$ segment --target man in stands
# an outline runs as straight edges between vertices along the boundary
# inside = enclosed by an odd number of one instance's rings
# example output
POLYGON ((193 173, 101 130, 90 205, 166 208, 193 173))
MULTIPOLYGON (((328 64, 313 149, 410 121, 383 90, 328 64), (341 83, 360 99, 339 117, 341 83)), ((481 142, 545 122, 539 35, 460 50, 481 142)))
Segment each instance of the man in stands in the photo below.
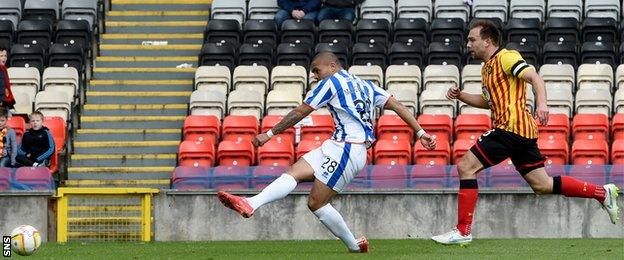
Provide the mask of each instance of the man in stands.
POLYGON ((276 13, 275 18, 278 28, 281 28, 283 22, 289 19, 294 19, 299 20, 306 19, 315 21, 320 7, 320 0, 278 0, 278 5, 281 9, 276 13))
POLYGON ((434 150, 436 141, 422 129, 409 111, 400 103, 381 88, 350 74, 342 68, 337 56, 329 52, 322 52, 315 57, 311 65, 311 70, 321 82, 314 90, 309 93, 304 103, 287 114, 282 121, 270 130, 255 137, 253 144, 259 146, 265 144, 271 137, 288 129, 320 107, 328 106, 336 124, 336 129, 331 139, 323 142, 322 146, 306 154, 289 169, 287 173, 283 174, 257 195, 249 198, 235 196, 220 190, 218 197, 225 206, 234 210, 248 219, 263 205, 285 197, 301 182, 314 182, 308 201, 308 207, 323 224, 348 247, 349 252, 368 252, 368 243, 366 238, 355 239, 340 213, 329 203, 332 198, 344 189, 350 182, 365 166, 367 158, 367 149, 375 140, 372 121, 375 117, 376 107, 393 110, 414 130, 424 147, 434 150))
POLYGON ((544 168, 544 159, 537 146, 538 130, 536 122, 531 114, 526 108, 526 83, 530 83, 535 91, 536 103, 535 118, 546 126, 548 119, 548 109, 544 82, 532 66, 526 63, 517 51, 501 48, 499 43, 500 33, 495 24, 489 21, 476 21, 471 27, 468 37, 467 47, 473 57, 485 61, 481 72, 483 79, 483 95, 463 93, 455 85, 447 91, 447 99, 457 99, 471 106, 492 110, 495 127, 481 136, 478 141, 460 160, 457 167, 460 180, 460 186, 458 196, 458 223, 452 231, 431 238, 437 242, 443 244, 464 244, 472 242, 471 226, 478 195, 477 174, 483 169, 488 168, 510 158, 520 174, 528 183, 536 194, 561 194, 567 197, 595 198, 607 212, 613 224, 619 220, 619 209, 617 203, 618 189, 613 183, 601 186, 566 176, 549 177, 544 168))
POLYGON ((364 0, 323 0, 323 6, 319 12, 317 19, 318 22, 328 19, 342 19, 351 21, 355 20, 355 13, 356 7, 360 4, 364 2, 364 0))
POLYGON ((35 167, 42 166, 49 166, 51 156, 52 156, 55 150, 55 144, 52 135, 47 127, 43 126, 44 117, 41 112, 35 111, 29 116, 31 128, 26 131, 23 136, 21 145, 18 151, 17 158, 16 157, 18 163, 23 166, 31 166, 35 167))

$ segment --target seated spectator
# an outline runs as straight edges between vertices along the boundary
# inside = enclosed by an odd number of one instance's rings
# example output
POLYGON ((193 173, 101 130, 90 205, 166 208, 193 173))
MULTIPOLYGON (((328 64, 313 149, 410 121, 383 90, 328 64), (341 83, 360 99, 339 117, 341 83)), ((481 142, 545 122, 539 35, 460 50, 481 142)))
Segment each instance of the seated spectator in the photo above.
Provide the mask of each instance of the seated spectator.
POLYGON ((276 13, 275 18, 278 28, 281 28, 282 23, 286 20, 291 19, 295 19, 299 20, 304 19, 315 20, 317 16, 318 11, 320 8, 320 0, 278 0, 278 5, 281 9, 276 13))
POLYGON ((0 167, 12 167, 16 165, 17 145, 17 140, 15 131, 11 127, 7 126, 8 116, 8 112, 4 109, 0 107, 0 140, 3 140, 0 143, 0 150, 2 151, 2 155, 0 159, 0 167))
POLYGON ((51 156, 52 156, 55 150, 55 144, 52 135, 47 127, 43 126, 44 115, 36 110, 29 116, 31 128, 24 133, 21 145, 17 153, 17 157, 16 159, 19 165, 24 166, 31 166, 35 167, 40 166, 49 166, 51 156))
POLYGON ((355 12, 356 6, 364 2, 364 0, 323 0, 323 6, 319 12, 317 17, 317 21, 319 22, 326 19, 341 19, 353 21, 355 20, 355 12))

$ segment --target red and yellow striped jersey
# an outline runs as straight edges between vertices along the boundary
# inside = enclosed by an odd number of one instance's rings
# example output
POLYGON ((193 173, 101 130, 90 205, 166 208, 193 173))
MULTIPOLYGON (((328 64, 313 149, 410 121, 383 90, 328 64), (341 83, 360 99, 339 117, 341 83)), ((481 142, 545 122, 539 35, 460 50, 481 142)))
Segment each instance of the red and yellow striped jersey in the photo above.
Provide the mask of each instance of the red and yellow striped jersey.
POLYGON ((483 65, 481 72, 483 81, 483 92, 482 96, 488 103, 492 112, 495 127, 501 129, 514 133, 526 138, 531 139, 538 138, 538 128, 531 114, 526 108, 526 82, 521 78, 528 69, 533 67, 526 63, 518 52, 514 50, 500 49, 483 65))

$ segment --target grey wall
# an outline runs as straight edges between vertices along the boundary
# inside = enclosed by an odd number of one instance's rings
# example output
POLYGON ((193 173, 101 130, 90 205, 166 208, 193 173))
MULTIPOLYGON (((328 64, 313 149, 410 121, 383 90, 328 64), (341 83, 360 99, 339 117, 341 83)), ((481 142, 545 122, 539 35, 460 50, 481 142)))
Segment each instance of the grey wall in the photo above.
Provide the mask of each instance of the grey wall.
MULTIPOLYGON (((223 207, 213 194, 190 195, 161 192, 154 200, 155 240, 159 241, 176 240, 276 240, 299 239, 331 239, 331 235, 307 208, 307 196, 300 194, 292 195, 282 200, 265 206, 257 211, 251 219, 244 219, 230 210, 223 207)), ((531 194, 480 194, 473 229, 473 235, 482 238, 507 238, 524 237, 557 238, 624 237, 624 230, 621 222, 617 226, 610 223, 608 216, 601 208, 598 202, 589 199, 567 198, 560 196, 538 196, 531 194)), ((456 194, 347 194, 338 196, 332 204, 341 213, 356 236, 365 235, 370 238, 428 238, 433 235, 451 230, 456 222, 456 194)))
POLYGON ((10 235, 11 230, 20 225, 30 225, 39 230, 43 241, 47 241, 48 233, 48 202, 52 193, 38 192, 18 192, 14 193, 0 193, 0 235, 10 235))

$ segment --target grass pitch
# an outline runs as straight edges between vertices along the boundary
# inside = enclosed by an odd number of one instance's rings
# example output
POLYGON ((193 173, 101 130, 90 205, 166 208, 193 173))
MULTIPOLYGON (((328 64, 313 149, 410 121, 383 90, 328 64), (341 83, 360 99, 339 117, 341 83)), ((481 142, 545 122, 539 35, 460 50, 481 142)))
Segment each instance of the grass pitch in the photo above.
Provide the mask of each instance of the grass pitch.
MULTIPOLYGON (((207 242, 163 242, 141 243, 71 243, 63 245, 54 243, 46 243, 29 259, 106 259, 110 260, 127 259, 295 259, 402 259, 549 259, 624 259, 624 239, 478 239, 466 248, 438 245, 428 240, 406 240, 370 240, 370 254, 349 254, 341 242, 337 240, 289 241, 229 241, 207 242)), ((23 257, 12 254, 17 258, 23 257)))

